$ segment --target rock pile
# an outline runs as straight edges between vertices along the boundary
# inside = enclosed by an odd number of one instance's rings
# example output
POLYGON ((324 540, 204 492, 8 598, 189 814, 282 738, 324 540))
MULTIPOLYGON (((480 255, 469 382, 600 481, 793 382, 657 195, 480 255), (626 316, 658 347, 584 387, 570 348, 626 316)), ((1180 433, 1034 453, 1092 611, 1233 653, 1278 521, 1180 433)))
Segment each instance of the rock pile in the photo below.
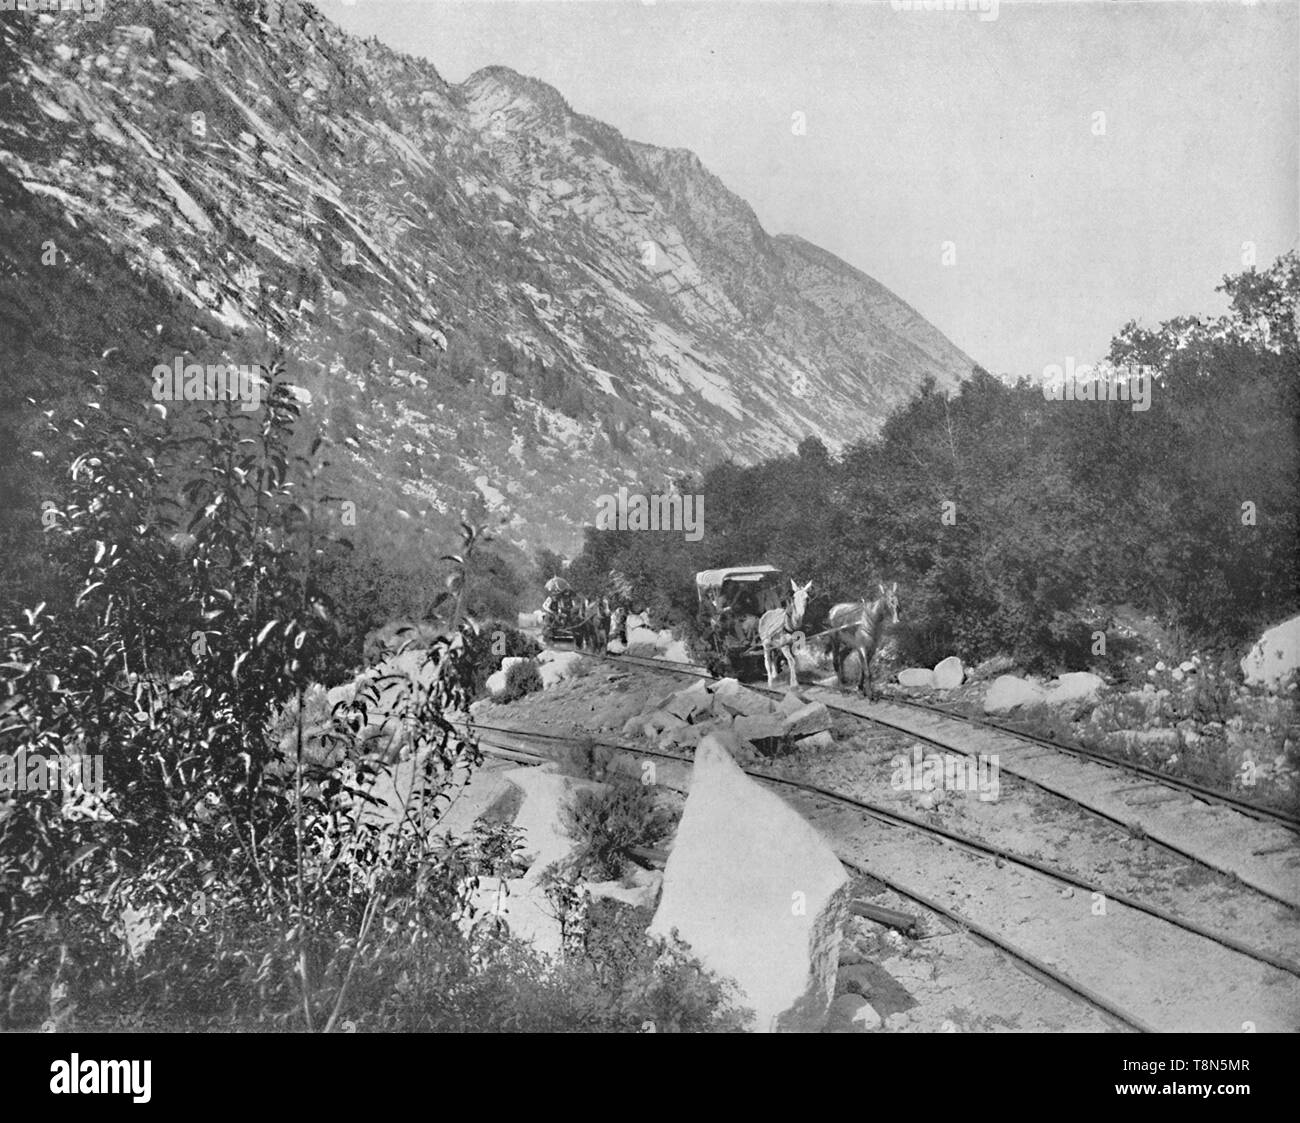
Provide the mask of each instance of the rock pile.
POLYGON ((822 703, 811 702, 791 689, 779 702, 739 684, 733 677, 715 681, 701 680, 687 688, 656 699, 643 711, 627 719, 623 727, 624 735, 648 737, 662 747, 695 748, 707 734, 723 732, 734 734, 745 747, 766 756, 791 748, 823 748, 833 745, 830 713, 822 703))

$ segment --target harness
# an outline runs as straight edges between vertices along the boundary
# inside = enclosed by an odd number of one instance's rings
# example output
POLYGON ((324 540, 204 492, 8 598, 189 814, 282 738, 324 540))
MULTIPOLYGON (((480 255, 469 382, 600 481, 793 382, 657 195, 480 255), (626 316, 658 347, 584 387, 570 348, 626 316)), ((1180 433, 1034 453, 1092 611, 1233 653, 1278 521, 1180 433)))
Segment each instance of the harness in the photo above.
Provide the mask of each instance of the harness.
MULTIPOLYGON (((803 637, 804 642, 814 640, 827 635, 862 626, 863 621, 859 620, 850 623, 825 629, 812 635, 803 637)), ((863 604, 869 615, 876 604, 876 602, 869 604, 863 604)))

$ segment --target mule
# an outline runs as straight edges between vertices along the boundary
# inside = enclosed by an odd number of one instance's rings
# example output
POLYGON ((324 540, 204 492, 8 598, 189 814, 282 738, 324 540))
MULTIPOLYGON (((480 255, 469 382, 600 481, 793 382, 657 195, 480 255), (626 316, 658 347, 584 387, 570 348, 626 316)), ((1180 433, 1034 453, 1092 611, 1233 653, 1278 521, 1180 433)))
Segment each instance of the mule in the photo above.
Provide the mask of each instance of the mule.
POLYGON ((774 608, 764 612, 758 621, 758 636, 762 646, 769 687, 774 686, 776 675, 775 651, 779 650, 786 660, 789 668, 790 686, 797 686, 794 646, 802 623, 812 582, 799 586, 791 579, 792 595, 790 604, 785 608, 774 608))
POLYGON ((882 583, 878 587, 880 596, 870 604, 865 599, 833 605, 828 614, 829 643, 837 681, 842 683, 844 662, 849 652, 856 652, 859 662, 858 691, 872 700, 876 697, 871 678, 871 663, 880 645, 887 625, 898 625, 899 619, 896 581, 887 589, 882 583))

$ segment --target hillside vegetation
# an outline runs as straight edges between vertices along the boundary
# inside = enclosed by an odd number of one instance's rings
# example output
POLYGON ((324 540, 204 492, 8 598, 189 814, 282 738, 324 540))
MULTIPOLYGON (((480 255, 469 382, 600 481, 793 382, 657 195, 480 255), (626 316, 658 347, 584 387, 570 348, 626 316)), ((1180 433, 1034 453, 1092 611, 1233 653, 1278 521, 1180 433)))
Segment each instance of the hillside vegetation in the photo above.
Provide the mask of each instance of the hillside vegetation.
POLYGON ((571 574, 583 587, 600 588, 611 570, 619 570, 663 622, 690 624, 697 608, 692 574, 705 568, 767 561, 814 585, 811 626, 832 601, 873 595, 877 582, 898 580, 903 604, 898 637, 902 658, 928 666, 954 652, 971 662, 1002 651, 1031 666, 1074 668, 1123 660, 1123 638, 1112 631, 1105 652, 1096 651, 1095 631, 1107 632, 1121 605, 1148 613, 1203 650, 1227 651, 1297 608, 1297 423, 1300 418, 1300 354, 1297 343, 1300 267, 1293 252, 1263 272, 1252 270, 1224 280, 1231 310, 1214 321, 1180 317, 1151 330, 1130 322, 1111 343, 1113 365, 1155 372, 1149 410, 1134 410, 1130 401, 1052 401, 1037 384, 1008 385, 981 371, 950 396, 928 386, 891 415, 879 436, 853 444, 837 457, 811 437, 793 454, 750 466, 725 462, 677 486, 705 496, 705 534, 695 543, 678 533, 590 530, 571 574))

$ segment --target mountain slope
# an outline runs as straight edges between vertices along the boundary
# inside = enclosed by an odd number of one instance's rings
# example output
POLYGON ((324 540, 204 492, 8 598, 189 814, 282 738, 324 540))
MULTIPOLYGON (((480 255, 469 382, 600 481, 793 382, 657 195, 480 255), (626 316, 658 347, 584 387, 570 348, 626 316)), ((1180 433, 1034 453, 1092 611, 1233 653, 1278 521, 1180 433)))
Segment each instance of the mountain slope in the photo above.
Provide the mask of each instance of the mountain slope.
MULTIPOLYGON (((308 5, 276 0, 128 0, 94 23, 53 14, 0 23, 0 165, 30 193, 54 204, 81 236, 94 235, 135 272, 163 283, 194 314, 196 351, 283 348, 292 376, 312 394, 306 420, 344 444, 337 468, 343 487, 436 525, 469 510, 501 515, 516 546, 572 549, 603 495, 625 485, 656 486, 726 455, 746 462, 788 449, 809 433, 835 445, 866 435, 927 376, 947 390, 970 371, 971 361, 882 285, 801 239, 767 235, 750 209, 688 153, 628 141, 610 126, 575 113, 554 88, 496 66, 452 87, 428 63, 343 34, 308 5)), ((108 357, 100 376, 146 395, 149 370, 114 366, 108 357)), ((15 276, 42 267, 18 260, 15 276)))

